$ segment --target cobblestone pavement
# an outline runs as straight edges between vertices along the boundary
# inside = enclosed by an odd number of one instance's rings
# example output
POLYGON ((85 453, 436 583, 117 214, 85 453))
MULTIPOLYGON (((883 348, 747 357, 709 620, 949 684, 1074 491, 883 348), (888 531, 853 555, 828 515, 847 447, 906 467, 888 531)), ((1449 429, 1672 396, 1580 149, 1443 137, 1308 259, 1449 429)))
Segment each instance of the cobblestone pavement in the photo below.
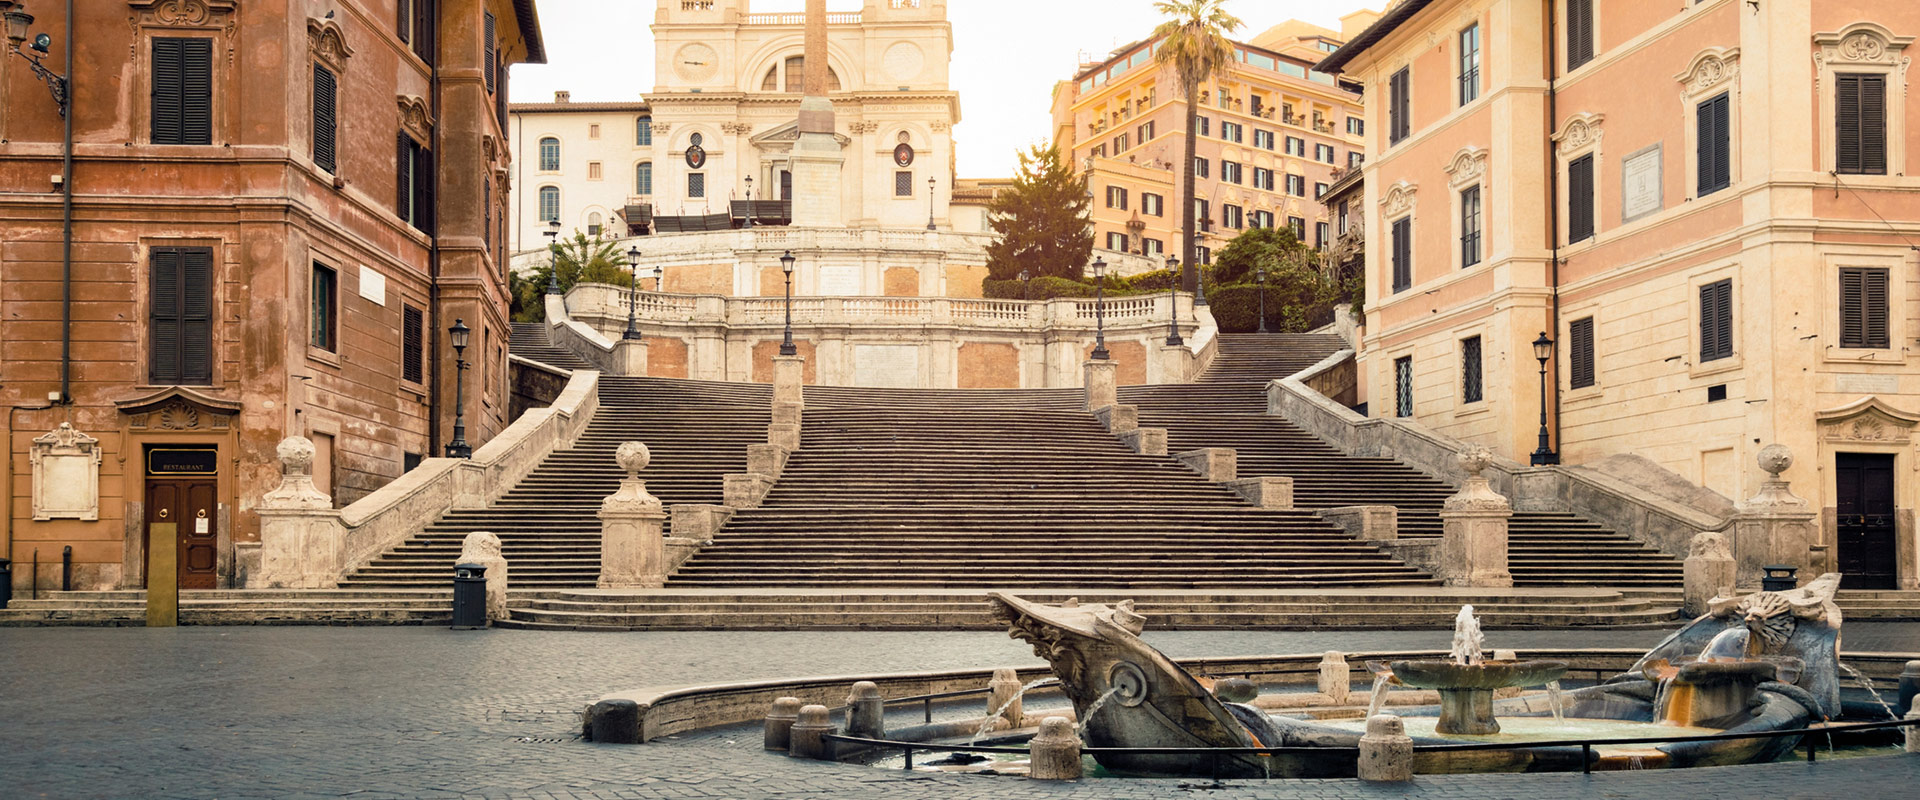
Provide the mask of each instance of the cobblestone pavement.
MULTIPOLYGON (((1200 782, 1095 780, 1053 786, 1005 778, 924 775, 785 759, 754 750, 757 730, 738 729, 637 747, 578 743, 577 710, 603 693, 627 688, 793 676, 1034 664, 1027 646, 992 632, 761 633, 741 632, 601 634, 522 631, 455 632, 436 628, 206 628, 164 629, 0 629, 0 798, 429 798, 452 797, 605 798, 1162 798, 1362 798, 1755 797, 1895 796, 1920 783, 1920 758, 1883 757, 1719 769, 1594 775, 1424 776, 1410 786, 1372 787, 1353 781, 1200 782)), ((1449 632, 1149 632, 1148 641, 1177 656, 1307 653, 1330 649, 1445 648, 1449 632)), ((1488 632, 1496 647, 1646 647, 1658 641, 1663 630, 1488 632)), ((1920 623, 1855 623, 1846 631, 1849 650, 1920 652, 1920 623)))

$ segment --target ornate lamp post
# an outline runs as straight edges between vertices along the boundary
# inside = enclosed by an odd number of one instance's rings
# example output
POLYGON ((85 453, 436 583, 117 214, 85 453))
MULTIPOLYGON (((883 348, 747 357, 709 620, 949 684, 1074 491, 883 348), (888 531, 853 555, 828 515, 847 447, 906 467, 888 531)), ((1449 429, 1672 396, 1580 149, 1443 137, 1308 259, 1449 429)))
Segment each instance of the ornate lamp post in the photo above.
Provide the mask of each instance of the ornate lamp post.
MULTIPOLYGON (((51 37, 43 33, 36 36, 28 46, 32 53, 22 51, 20 47, 26 41, 29 29, 35 18, 25 10, 24 6, 8 0, 0 0, 0 8, 4 13, 10 52, 25 59, 35 76, 46 84, 63 118, 69 116, 70 107, 69 82, 66 76, 54 72, 43 64, 42 59, 50 53, 51 37)), ((71 72, 71 36, 69 36, 67 69, 71 72)), ((68 31, 72 31, 72 6, 68 4, 68 31)))
POLYGON ((1109 359, 1109 353, 1105 346, 1104 339, 1104 275, 1107 265, 1103 258, 1097 257, 1091 266, 1096 280, 1096 344, 1090 355, 1091 359, 1104 361, 1109 359))
POLYGON ((450 342, 456 353, 456 393, 455 416, 452 439, 445 447, 445 457, 466 459, 471 457, 471 448, 466 441, 463 410, 464 404, 464 373, 468 366, 464 358, 464 351, 467 347, 470 330, 461 319, 457 320, 448 330, 450 342))
POLYGON ((664 293, 664 270, 662 266, 656 265, 653 269, 653 276, 656 282, 656 293, 664 293))
POLYGON ((936 202, 934 193, 935 185, 935 178, 929 177, 927 182, 929 187, 929 220, 926 230, 935 232, 936 228, 934 218, 936 202))
POLYGON ((1169 300, 1170 311, 1168 335, 1165 341, 1165 345, 1174 346, 1184 345, 1184 341, 1178 331, 1177 318, 1177 296, 1179 285, 1178 275, 1179 265, 1178 257, 1170 255, 1166 260, 1166 266, 1170 273, 1169 300))
POLYGON ((791 281, 796 259, 792 256, 790 251, 786 251, 781 258, 782 270, 785 277, 785 320, 783 341, 779 349, 779 354, 783 356, 790 356, 797 355, 797 349, 793 340, 791 306, 791 281))
POLYGON ((1537 339, 1532 342, 1533 352, 1540 365, 1540 409, 1538 441, 1537 449, 1531 454, 1530 463, 1537 466, 1558 464, 1560 460, 1558 454, 1551 448, 1546 401, 1547 363, 1553 353, 1554 341, 1549 338, 1546 332, 1542 331, 1537 339))
POLYGON ((57 404, 71 404, 73 289, 72 285, 74 224, 73 176, 74 129, 71 108, 70 76, 74 70, 74 1, 68 0, 65 5, 64 66, 66 74, 54 73, 41 60, 50 53, 51 36, 44 33, 34 36, 27 52, 21 50, 34 18, 22 5, 11 0, 0 0, 10 52, 23 58, 36 77, 46 84, 63 120, 60 183, 62 213, 61 382, 57 404))
POLYGON ((630 272, 629 311, 626 328, 622 338, 626 340, 639 340, 643 338, 636 326, 636 309, 638 288, 637 263, 641 255, 639 248, 635 245, 626 253, 630 272))
POLYGON ((1209 305, 1204 292, 1205 273, 1207 264, 1196 256, 1195 262, 1193 266, 1196 274, 1195 296, 1194 305, 1200 307, 1209 305))
POLYGON ((1256 278, 1258 286, 1259 299, 1258 304, 1259 314, 1258 333, 1268 333, 1269 331, 1265 317, 1264 305, 1265 295, 1266 271, 1262 265, 1256 268, 1256 278))
POLYGON ((548 247, 550 254, 550 278, 546 293, 555 295, 563 294, 557 276, 559 255, 560 251, 557 238, 561 229, 561 223, 557 219, 549 221, 543 233, 548 239, 548 247))
POLYGON ((1030 287, 1031 275, 1030 271, 1026 269, 1022 269, 1017 277, 1023 282, 1023 300, 1030 301, 1031 297, 1030 287))
POLYGON ((748 206, 745 227, 750 228, 754 227, 754 211, 753 178, 750 174, 745 179, 748 206))

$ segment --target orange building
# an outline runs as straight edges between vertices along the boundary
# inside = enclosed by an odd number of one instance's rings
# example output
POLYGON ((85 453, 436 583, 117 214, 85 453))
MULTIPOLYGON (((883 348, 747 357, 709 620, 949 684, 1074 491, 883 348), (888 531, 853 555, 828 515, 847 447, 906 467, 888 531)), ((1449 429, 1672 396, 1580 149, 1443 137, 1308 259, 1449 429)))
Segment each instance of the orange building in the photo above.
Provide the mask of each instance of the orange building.
POLYGON ((0 1, 29 34, 21 53, 34 55, 33 34, 49 35, 47 66, 70 75, 71 129, 23 54, 0 61, 0 396, 9 410, 1 554, 15 561, 14 582, 24 590, 37 562, 40 589, 60 587, 63 556, 70 556, 75 589, 141 588, 149 548, 175 548, 182 588, 228 587, 246 567, 236 545, 258 540, 254 500, 280 482, 274 446, 291 433, 308 436, 320 447, 315 479, 343 506, 385 484, 448 442, 454 418, 455 358, 443 332, 459 318, 472 330, 464 409, 468 440, 477 445, 507 425, 505 234, 509 150, 503 137, 507 65, 544 59, 532 0, 338 0, 325 4, 184 0, 79 3, 72 21, 50 0, 22 5, 0 1), (148 541, 153 523, 175 523, 176 541, 148 541), (71 178, 61 178, 70 129, 71 178))

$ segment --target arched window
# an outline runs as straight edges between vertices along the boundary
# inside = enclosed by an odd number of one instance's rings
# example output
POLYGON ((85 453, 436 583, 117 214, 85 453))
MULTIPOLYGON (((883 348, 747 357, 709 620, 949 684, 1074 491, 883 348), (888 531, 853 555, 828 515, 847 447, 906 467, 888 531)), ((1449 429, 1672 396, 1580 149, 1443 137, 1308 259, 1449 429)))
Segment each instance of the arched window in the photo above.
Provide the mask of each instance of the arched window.
MULTIPOLYGON (((771 68, 764 79, 761 87, 763 91, 780 91, 783 79, 782 72, 784 68, 784 93, 800 93, 804 91, 804 56, 792 56, 771 68)), ((829 91, 840 91, 842 86, 836 72, 829 67, 828 73, 829 91)))
POLYGON ((539 170, 544 171, 560 171, 560 143, 558 139, 553 137, 546 137, 541 139, 539 143, 540 163, 539 170))
POLYGON ((650 116, 642 116, 637 118, 636 127, 636 146, 652 146, 652 141, 651 120, 650 116))
POLYGON ((602 230, 602 224, 603 216, 598 212, 591 212, 588 218, 588 235, 598 237, 602 230))
POLYGON ((653 166, 651 162, 640 162, 636 168, 635 195, 648 196, 653 193, 653 166))
POLYGON ((560 217, 560 192, 558 187, 552 186, 544 186, 539 189, 539 215, 542 222, 557 222, 560 217))

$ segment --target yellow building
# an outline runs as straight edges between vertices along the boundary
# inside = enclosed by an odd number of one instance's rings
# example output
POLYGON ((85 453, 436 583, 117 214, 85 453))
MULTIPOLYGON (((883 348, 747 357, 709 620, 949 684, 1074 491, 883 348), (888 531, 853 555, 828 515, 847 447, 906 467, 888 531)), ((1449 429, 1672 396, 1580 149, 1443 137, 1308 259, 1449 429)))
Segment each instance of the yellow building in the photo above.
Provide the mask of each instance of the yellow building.
MULTIPOLYGON (((1200 106, 1196 145, 1195 194, 1199 260, 1209 264, 1213 251, 1250 227, 1290 227, 1301 240, 1317 246, 1332 242, 1332 230, 1318 195, 1340 175, 1364 161, 1364 125, 1359 87, 1310 68, 1317 60, 1340 47, 1343 33, 1291 20, 1235 47, 1236 62, 1202 86, 1194 99, 1200 106)), ((1053 102, 1054 140, 1066 158, 1088 174, 1098 247, 1160 257, 1178 251, 1182 218, 1178 208, 1187 101, 1172 70, 1153 63, 1160 39, 1148 39, 1122 47, 1104 61, 1082 65, 1072 80, 1057 84, 1053 102)), ((1357 12, 1342 20, 1347 32, 1359 31, 1379 16, 1374 12, 1357 12)))

